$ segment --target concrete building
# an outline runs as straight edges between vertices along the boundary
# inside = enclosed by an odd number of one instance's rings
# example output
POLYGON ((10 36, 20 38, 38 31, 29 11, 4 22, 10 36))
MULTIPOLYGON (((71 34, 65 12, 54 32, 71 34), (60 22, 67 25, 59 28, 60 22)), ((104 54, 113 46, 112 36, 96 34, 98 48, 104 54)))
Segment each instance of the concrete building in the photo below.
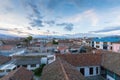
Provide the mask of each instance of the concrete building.
POLYGON ((117 43, 112 43, 112 47, 113 47, 112 51, 115 52, 116 52, 120 53, 120 42, 115 42, 117 43))
POLYGON ((96 38, 92 39, 91 44, 91 46, 98 49, 102 49, 110 51, 112 51, 112 47, 113 49, 112 44, 113 42, 117 42, 120 41, 120 38, 118 37, 104 37, 102 38, 96 38))
POLYGON ((120 64, 120 54, 116 53, 104 52, 105 53, 100 52, 102 53, 96 53, 92 54, 94 53, 78 54, 60 54, 55 57, 60 58, 64 60, 75 67, 76 67, 76 69, 82 73, 82 74, 86 79, 87 80, 120 80, 120 66, 119 68, 120 64))
POLYGON ((47 66, 44 67, 43 72, 41 78, 41 80, 86 80, 82 74, 78 71, 74 68, 76 67, 74 67, 65 61, 61 59, 58 59, 52 63, 47 65, 47 66))
POLYGON ((0 76, 2 76, 6 75, 9 71, 14 70, 12 69, 16 66, 12 66, 12 64, 8 63, 12 60, 10 59, 12 58, 4 56, 0 55, 0 76))
POLYGON ((41 59, 39 58, 23 58, 25 59, 21 58, 23 59, 18 59, 15 61, 15 65, 18 67, 25 67, 29 70, 33 70, 40 67, 41 61, 41 59))

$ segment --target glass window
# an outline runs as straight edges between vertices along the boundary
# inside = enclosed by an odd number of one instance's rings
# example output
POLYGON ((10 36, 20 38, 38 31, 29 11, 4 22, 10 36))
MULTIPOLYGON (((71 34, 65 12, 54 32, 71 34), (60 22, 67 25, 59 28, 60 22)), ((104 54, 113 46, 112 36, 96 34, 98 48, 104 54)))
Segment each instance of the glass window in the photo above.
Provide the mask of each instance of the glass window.
POLYGON ((98 74, 98 67, 96 67, 96 74, 98 74))
POLYGON ((84 75, 84 68, 80 68, 80 72, 84 75))
POLYGON ((7 68, 6 72, 10 72, 12 70, 8 69, 7 68))
POLYGON ((92 75, 93 73, 93 68, 91 68, 93 67, 89 68, 89 74, 92 75))
POLYGON ((32 64, 31 67, 36 67, 36 64, 32 64))
POLYGON ((112 47, 110 47, 110 50, 112 50, 112 47))
POLYGON ((27 65, 22 65, 23 67, 27 67, 27 65))
POLYGON ((96 48, 99 48, 99 46, 96 46, 96 48))
POLYGON ((0 70, 0 74, 2 72, 4 72, 4 70, 0 70))

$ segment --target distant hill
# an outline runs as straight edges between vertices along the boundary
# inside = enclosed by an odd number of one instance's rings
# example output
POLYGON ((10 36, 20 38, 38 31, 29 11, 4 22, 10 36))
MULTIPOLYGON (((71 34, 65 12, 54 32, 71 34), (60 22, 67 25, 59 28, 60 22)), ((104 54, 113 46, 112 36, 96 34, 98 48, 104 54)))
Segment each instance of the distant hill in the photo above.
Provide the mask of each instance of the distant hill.
POLYGON ((18 38, 18 36, 10 35, 4 34, 0 34, 0 39, 9 39, 14 38, 18 38))
POLYGON ((45 39, 50 38, 62 38, 60 39, 68 38, 66 36, 62 36, 61 34, 61 36, 55 35, 35 35, 32 37, 37 38, 47 38, 45 39))
POLYGON ((76 38, 89 37, 103 37, 108 35, 101 35, 89 33, 79 33, 75 34, 66 34, 64 35, 70 38, 76 38))
MULTIPOLYGON (((61 39, 72 38, 78 38, 89 37, 87 38, 92 37, 120 37, 120 36, 114 35, 101 35, 88 33, 79 33, 75 34, 71 34, 59 35, 31 35, 35 38, 45 38, 43 39, 52 38, 57 38, 61 39)), ((5 34, 0 34, 0 39, 8 39, 19 38, 20 36, 13 35, 5 34)))

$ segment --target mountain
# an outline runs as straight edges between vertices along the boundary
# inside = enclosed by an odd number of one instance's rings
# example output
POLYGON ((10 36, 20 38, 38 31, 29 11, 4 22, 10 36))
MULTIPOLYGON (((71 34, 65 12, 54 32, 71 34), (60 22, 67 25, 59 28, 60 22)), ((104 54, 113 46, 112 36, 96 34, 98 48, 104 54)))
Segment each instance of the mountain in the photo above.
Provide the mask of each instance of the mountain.
POLYGON ((57 38, 64 39, 68 37, 64 36, 60 35, 62 36, 59 35, 35 35, 32 37, 37 38, 46 38, 44 39, 51 38, 57 38))
MULTIPOLYGON (((58 35, 31 35, 35 38, 42 38, 46 39, 50 38, 48 39, 53 38, 65 39, 68 38, 78 38, 89 37, 87 38, 92 37, 100 37, 113 36, 118 36, 116 35, 102 35, 98 34, 86 33, 78 33, 76 34, 72 34, 58 35)), ((8 39, 19 38, 20 36, 13 35, 7 34, 0 34, 0 39, 8 39)))
POLYGON ((72 34, 58 35, 35 35, 32 37, 39 38, 58 38, 62 39, 71 38, 77 38, 90 37, 103 37, 108 35, 101 35, 88 33, 78 33, 76 34, 72 34))
POLYGON ((103 37, 108 35, 105 35, 95 34, 89 33, 79 33, 75 34, 66 34, 64 35, 70 38, 76 38, 89 37, 103 37))
POLYGON ((7 39, 18 38, 18 36, 5 34, 0 34, 0 39, 7 39))

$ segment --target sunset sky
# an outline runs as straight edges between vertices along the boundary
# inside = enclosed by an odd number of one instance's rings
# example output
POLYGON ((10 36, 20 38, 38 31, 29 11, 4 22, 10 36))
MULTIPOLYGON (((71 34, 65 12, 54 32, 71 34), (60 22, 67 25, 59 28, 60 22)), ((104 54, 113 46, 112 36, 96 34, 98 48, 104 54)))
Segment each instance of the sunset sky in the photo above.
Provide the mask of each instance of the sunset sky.
POLYGON ((47 34, 52 35, 56 34, 57 35, 70 34, 85 33, 96 34, 100 34, 105 35, 103 34, 114 35, 120 35, 120 0, 0 0, 0 33, 18 35, 22 36, 31 35, 47 34))

